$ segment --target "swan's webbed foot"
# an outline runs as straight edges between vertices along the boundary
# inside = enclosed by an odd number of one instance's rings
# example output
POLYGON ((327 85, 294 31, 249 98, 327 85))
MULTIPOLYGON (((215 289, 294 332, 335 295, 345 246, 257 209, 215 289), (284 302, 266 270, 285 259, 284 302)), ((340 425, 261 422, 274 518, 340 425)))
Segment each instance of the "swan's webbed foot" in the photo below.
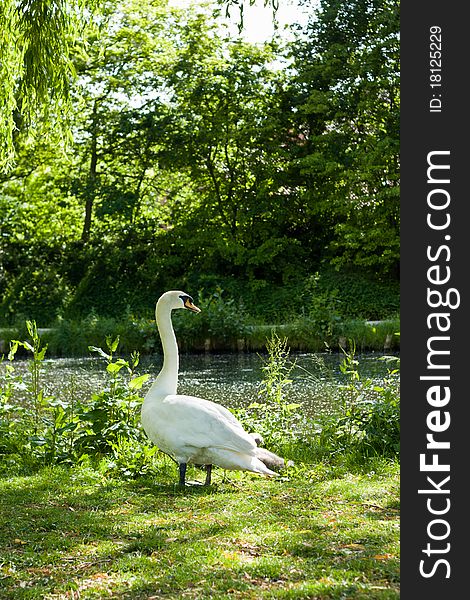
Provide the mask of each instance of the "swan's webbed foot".
POLYGON ((206 467, 206 476, 204 484, 204 486, 210 486, 211 484, 211 480, 212 466, 211 464, 207 464, 206 467))

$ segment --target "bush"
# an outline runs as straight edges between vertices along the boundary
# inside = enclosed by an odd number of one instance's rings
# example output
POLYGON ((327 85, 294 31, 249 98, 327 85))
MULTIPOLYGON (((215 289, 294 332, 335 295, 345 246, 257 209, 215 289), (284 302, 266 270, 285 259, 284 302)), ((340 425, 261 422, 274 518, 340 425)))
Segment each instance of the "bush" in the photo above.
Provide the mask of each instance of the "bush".
POLYGON ((219 289, 208 297, 201 292, 195 301, 201 310, 197 317, 189 318, 185 315, 181 315, 180 311, 175 312, 173 318, 176 335, 183 349, 207 349, 206 340, 210 340, 212 349, 229 349, 240 338, 244 338, 248 332, 247 317, 243 305, 230 298, 225 300, 223 290, 219 289))
MULTIPOLYGON (((378 320, 396 317, 400 309, 400 301, 399 282, 394 280, 381 280, 377 277, 360 271, 335 271, 328 268, 318 273, 317 288, 324 293, 334 296, 335 300, 335 312, 341 320, 378 320)), ((307 289, 310 284, 307 280, 307 289)))
MULTIPOLYGON (((318 426, 319 435, 318 442, 323 452, 332 455, 348 455, 359 461, 375 456, 398 458, 400 446, 400 412, 398 368, 390 370, 384 386, 376 386, 370 379, 362 380, 358 372, 353 348, 345 356, 340 369, 349 380, 343 389, 343 398, 341 410, 320 420, 318 426)), ((387 360, 399 363, 398 357, 386 357, 387 360)))
MULTIPOLYGON (((138 443, 144 440, 139 418, 142 399, 138 393, 148 376, 135 374, 140 358, 134 352, 129 361, 114 356, 120 340, 107 337, 107 352, 97 347, 91 347, 105 360, 108 382, 104 389, 92 394, 91 400, 84 400, 75 397, 73 385, 64 387, 60 397, 51 396, 43 384, 42 371, 47 347, 43 345, 34 322, 27 323, 30 340, 13 342, 8 363, 3 366, 3 376, 0 388, 0 438, 8 441, 0 444, 0 462, 5 470, 14 457, 17 471, 27 466, 29 470, 47 464, 79 462, 87 457, 98 458, 104 455, 116 455, 116 448, 125 448, 120 440, 124 439, 138 443), (21 346, 32 355, 28 363, 28 376, 24 379, 15 373, 12 361, 16 352, 21 346), (21 391, 20 399, 15 399, 15 391, 21 391)), ((151 453, 146 453, 148 459, 151 453)))
POLYGON ((51 325, 62 312, 70 295, 70 290, 62 275, 51 265, 44 265, 39 267, 27 266, 16 277, 12 277, 6 288, 0 306, 0 310, 3 320, 11 324, 19 320, 23 322, 26 318, 40 322, 43 327, 51 325))
POLYGON ((246 408, 238 409, 237 414, 244 424, 248 431, 255 432, 262 436, 268 449, 281 453, 299 437, 301 426, 301 415, 299 411, 301 404, 289 402, 289 389, 292 384, 291 373, 295 366, 295 362, 290 361, 290 353, 287 343, 287 338, 281 338, 274 332, 266 343, 267 357, 262 368, 263 374, 263 379, 260 383, 258 393, 258 400, 252 403, 246 408))

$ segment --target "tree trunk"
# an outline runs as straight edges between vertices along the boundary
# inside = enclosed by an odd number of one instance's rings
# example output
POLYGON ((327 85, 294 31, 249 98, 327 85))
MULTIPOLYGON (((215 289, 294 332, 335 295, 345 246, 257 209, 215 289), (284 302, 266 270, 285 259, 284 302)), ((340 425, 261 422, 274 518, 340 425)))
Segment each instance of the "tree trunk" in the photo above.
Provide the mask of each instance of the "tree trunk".
POLYGON ((96 192, 97 170, 97 136, 98 110, 98 102, 96 99, 93 106, 91 129, 91 151, 89 169, 85 193, 85 216, 81 239, 85 243, 89 241, 92 221, 93 206, 96 192))

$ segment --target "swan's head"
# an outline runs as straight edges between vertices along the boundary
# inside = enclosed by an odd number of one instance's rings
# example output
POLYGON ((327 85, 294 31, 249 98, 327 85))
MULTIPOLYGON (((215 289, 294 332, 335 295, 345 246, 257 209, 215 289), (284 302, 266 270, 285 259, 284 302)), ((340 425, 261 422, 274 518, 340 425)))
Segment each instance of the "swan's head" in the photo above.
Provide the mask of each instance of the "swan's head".
POLYGON ((171 310, 178 309, 187 309, 193 312, 197 313, 201 312, 199 308, 195 305, 192 297, 184 292, 175 290, 166 292, 162 295, 158 301, 157 305, 164 305, 171 310))

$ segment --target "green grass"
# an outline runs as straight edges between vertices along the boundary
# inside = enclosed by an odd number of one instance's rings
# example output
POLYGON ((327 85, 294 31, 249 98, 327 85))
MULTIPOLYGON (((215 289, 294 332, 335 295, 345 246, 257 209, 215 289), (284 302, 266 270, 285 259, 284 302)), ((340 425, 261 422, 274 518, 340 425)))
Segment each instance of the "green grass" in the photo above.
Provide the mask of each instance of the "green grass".
MULTIPOLYGON (((62 467, 46 468, 33 475, 0 480, 0 499, 2 522, 0 533, 0 599, 39 598, 49 600, 84 598, 154 599, 159 598, 245 598, 372 599, 399 599, 399 558, 398 468, 395 462, 378 461, 352 474, 323 463, 293 470, 289 475, 273 481, 247 474, 230 473, 225 480, 223 471, 216 470, 213 487, 180 489, 175 486, 177 467, 168 461, 158 476, 128 481, 84 466, 67 469, 62 467)), ((191 477, 203 478, 200 472, 193 471, 191 477)))

